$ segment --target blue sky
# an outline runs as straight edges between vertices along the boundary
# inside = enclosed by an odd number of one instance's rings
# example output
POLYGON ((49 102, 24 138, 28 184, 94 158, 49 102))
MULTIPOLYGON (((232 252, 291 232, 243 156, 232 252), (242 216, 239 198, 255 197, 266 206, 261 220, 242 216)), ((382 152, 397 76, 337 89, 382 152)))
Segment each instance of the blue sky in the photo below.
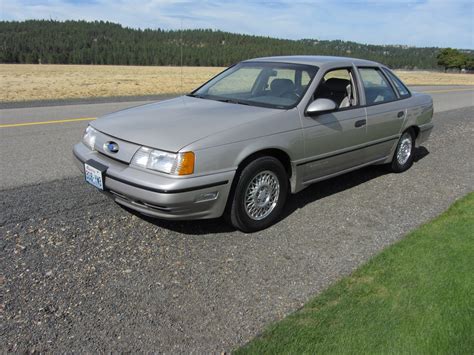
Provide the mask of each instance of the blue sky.
POLYGON ((354 0, 249 0, 210 0, 206 1, 170 0, 0 0, 0 19, 5 20, 46 19, 64 20, 69 19, 98 20, 107 20, 136 28, 152 28, 179 29, 181 25, 185 28, 210 28, 233 32, 293 39, 309 38, 322 39, 338 39, 375 44, 400 44, 418 46, 432 46, 474 49, 474 0, 370 0, 366 1, 354 0))

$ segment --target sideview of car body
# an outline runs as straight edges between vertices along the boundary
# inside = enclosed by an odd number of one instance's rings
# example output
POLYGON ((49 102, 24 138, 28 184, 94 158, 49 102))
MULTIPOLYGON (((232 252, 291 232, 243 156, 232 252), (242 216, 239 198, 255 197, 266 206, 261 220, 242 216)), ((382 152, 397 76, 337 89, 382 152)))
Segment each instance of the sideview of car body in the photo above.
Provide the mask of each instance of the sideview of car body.
POLYGON ((413 163, 415 147, 428 139, 432 129, 433 104, 430 96, 411 92, 393 72, 379 63, 352 58, 309 56, 290 56, 252 59, 234 65, 188 95, 113 113, 90 123, 81 142, 74 146, 75 161, 87 181, 122 205, 146 215, 172 220, 214 218, 224 215, 236 228, 248 232, 264 229, 278 220, 288 194, 298 192, 313 183, 372 164, 385 164, 394 172, 406 171, 413 163))

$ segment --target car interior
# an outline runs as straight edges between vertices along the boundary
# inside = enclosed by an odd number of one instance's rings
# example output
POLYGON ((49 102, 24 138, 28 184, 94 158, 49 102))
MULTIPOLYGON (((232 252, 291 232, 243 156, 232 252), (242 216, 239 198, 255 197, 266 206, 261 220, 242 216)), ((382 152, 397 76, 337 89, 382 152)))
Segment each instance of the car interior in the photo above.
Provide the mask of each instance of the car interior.
POLYGON ((285 108, 295 104, 301 98, 315 74, 317 69, 303 69, 287 67, 281 68, 273 68, 243 68, 230 75, 207 89, 206 94, 216 98, 239 100, 244 100, 248 103, 252 102, 273 105, 278 108, 285 108))
POLYGON ((283 98, 297 99, 300 98, 305 91, 310 79, 309 74, 301 70, 280 70, 273 70, 262 76, 262 80, 267 81, 263 87, 262 93, 267 96, 283 98), (303 78, 303 73, 306 73, 306 82, 303 78))
POLYGON ((281 79, 277 78, 273 80, 272 79, 270 86, 270 90, 268 94, 270 96, 274 96, 279 97, 285 95, 291 95, 295 92, 296 88, 294 82, 290 79, 281 79))
POLYGON ((337 69, 329 72, 324 76, 314 95, 314 99, 321 98, 325 98, 334 101, 339 109, 355 106, 357 103, 357 96, 355 95, 354 84, 351 73, 346 69, 337 69))
POLYGON ((244 94, 239 97, 250 98, 254 102, 259 102, 271 104, 287 106, 291 105, 298 101, 305 91, 311 80, 311 74, 302 70, 274 69, 267 70, 263 70, 257 79, 251 93, 246 95, 244 94))
POLYGON ((366 102, 368 105, 380 103, 390 101, 396 100, 396 95, 392 88, 388 82, 383 76, 380 70, 372 68, 359 68, 359 70, 364 88, 366 98, 366 102))

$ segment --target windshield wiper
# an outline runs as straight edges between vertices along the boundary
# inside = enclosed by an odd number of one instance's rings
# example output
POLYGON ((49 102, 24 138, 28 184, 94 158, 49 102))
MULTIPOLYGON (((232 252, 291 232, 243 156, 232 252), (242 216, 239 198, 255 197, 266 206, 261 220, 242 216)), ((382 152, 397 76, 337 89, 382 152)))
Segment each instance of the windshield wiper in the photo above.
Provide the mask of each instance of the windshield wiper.
POLYGON ((194 94, 190 93, 190 94, 185 95, 187 96, 197 98, 202 98, 200 99, 206 98, 202 95, 194 94))
POLYGON ((229 103, 245 105, 251 105, 248 103, 244 102, 233 99, 227 98, 216 98, 209 95, 203 95, 195 94, 189 93, 191 94, 187 94, 186 96, 198 98, 203 99, 209 99, 222 102, 229 103))
POLYGON ((245 105, 249 105, 248 103, 232 99, 214 99, 217 101, 229 103, 245 105))

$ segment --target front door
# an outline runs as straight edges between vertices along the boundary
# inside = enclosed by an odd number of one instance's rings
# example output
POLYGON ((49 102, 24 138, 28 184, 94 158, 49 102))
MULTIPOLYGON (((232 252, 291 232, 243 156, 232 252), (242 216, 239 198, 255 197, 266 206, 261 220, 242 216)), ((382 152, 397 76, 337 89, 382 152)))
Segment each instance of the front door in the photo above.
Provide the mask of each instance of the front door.
POLYGON ((313 99, 324 98, 333 100, 337 107, 335 111, 312 117, 304 115, 303 120, 303 125, 305 141, 305 161, 299 164, 303 166, 303 183, 309 183, 323 177, 332 175, 361 164, 367 161, 363 146, 366 141, 366 113, 365 108, 359 106, 359 96, 352 68, 342 68, 331 70, 326 73, 314 93, 313 99))

